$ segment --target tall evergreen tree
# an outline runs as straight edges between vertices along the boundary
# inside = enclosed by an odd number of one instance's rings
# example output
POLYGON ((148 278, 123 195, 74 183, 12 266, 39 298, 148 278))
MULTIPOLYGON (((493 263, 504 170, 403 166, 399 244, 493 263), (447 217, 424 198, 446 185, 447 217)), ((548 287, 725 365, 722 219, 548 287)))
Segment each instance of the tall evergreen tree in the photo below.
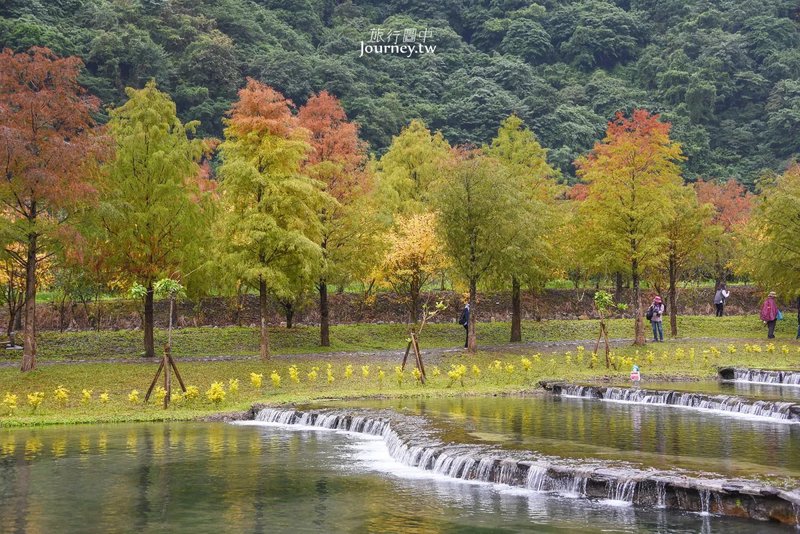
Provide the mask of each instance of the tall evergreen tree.
POLYGON ((553 235, 556 224, 555 200, 558 188, 555 179, 558 173, 547 163, 547 153, 537 141, 535 134, 525 127, 521 119, 513 114, 501 124, 497 135, 485 150, 487 154, 497 159, 507 170, 506 178, 514 182, 523 194, 523 205, 519 207, 527 212, 524 223, 519 226, 517 236, 504 252, 504 260, 500 262, 498 276, 511 281, 512 297, 512 316, 510 341, 515 342, 521 341, 521 287, 523 283, 530 287, 543 287, 555 262, 553 235))
POLYGON ((97 221, 107 235, 100 245, 108 257, 107 264, 121 280, 142 285, 146 290, 144 298, 144 357, 154 357, 154 282, 165 277, 175 278, 192 271, 201 263, 199 255, 204 228, 208 227, 203 214, 203 195, 198 185, 199 167, 197 162, 203 152, 201 140, 189 139, 197 124, 193 122, 184 125, 177 116, 175 105, 167 94, 158 90, 154 81, 149 81, 142 90, 127 88, 128 102, 111 111, 109 128, 116 145, 116 156, 106 167, 108 181, 103 193, 97 221))
POLYGON ((220 146, 223 163, 220 168, 222 209, 220 233, 221 250, 227 266, 249 285, 258 287, 260 308, 260 352, 262 359, 269 359, 269 340, 267 326, 267 296, 269 292, 278 293, 290 284, 290 270, 317 268, 322 260, 320 248, 321 226, 317 213, 331 198, 322 191, 323 184, 301 173, 301 166, 312 148, 309 144, 310 132, 300 126, 297 119, 291 112, 291 102, 273 89, 250 78, 245 88, 239 91, 239 99, 234 105, 226 122, 225 140, 220 146))
POLYGON ((576 161, 579 176, 589 184, 588 196, 581 207, 586 255, 613 265, 626 265, 632 281, 635 343, 644 344, 640 284, 644 270, 666 260, 667 243, 664 228, 675 212, 670 201, 675 189, 682 184, 678 162, 683 159, 680 145, 669 138, 670 124, 661 122, 657 116, 639 108, 628 119, 620 113, 608 125, 605 138, 596 144, 590 154, 576 161))

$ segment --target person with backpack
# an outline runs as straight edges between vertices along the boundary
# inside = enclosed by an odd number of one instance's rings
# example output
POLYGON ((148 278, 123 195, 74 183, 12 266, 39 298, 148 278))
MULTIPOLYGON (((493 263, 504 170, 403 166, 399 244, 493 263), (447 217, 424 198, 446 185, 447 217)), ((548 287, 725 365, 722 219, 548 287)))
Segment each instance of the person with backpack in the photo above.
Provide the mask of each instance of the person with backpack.
POLYGON ((654 342, 663 342, 664 338, 663 331, 663 315, 665 311, 665 307, 660 296, 656 296, 653 301, 653 302, 646 312, 646 318, 651 322, 654 338, 654 342))
POLYGON ((731 292, 726 289, 726 284, 722 283, 719 287, 715 294, 714 299, 714 304, 716 308, 716 317, 722 317, 725 303, 731 292))
POLYGON ((776 302, 776 292, 770 291, 762 306, 760 316, 761 320, 764 321, 768 328, 768 339, 774 339, 775 335, 774 334, 776 323, 780 315, 781 315, 776 302))
POLYGON ((458 321, 460 325, 461 325, 465 328, 466 336, 464 348, 468 348, 469 325, 470 309, 468 301, 465 305, 463 310, 460 316, 458 321))
POLYGON ((800 340, 800 296, 798 296, 797 301, 797 309, 798 323, 798 327, 796 339, 800 340))

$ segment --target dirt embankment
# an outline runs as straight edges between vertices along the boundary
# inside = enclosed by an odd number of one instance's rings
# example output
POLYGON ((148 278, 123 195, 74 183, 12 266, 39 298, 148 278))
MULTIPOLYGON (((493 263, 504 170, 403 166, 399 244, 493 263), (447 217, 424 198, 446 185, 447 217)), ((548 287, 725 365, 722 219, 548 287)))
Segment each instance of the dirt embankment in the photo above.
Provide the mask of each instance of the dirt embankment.
MULTIPOLYGON (((236 299, 218 297, 178 303, 175 318, 177 326, 208 326, 255 325, 259 323, 258 298, 254 294, 243 298, 241 307, 237 306, 236 299)), ((404 301, 393 293, 378 293, 376 297, 367 301, 359 294, 346 293, 338 294, 329 295, 331 323, 335 324, 354 323, 386 323, 405 322, 408 314, 404 301)), ((539 293, 523 292, 522 307, 524 320, 595 318, 592 303, 594 289, 557 289, 539 293)), ((94 304, 68 303, 62 306, 56 303, 37 305, 38 328, 42 330, 78 330, 95 328, 97 324, 98 310, 94 304)), ((130 300, 113 300, 99 303, 99 320, 101 329, 132 329, 142 327, 141 303, 130 300)), ((679 291, 677 302, 680 314, 693 315, 713 314, 713 288, 689 288, 679 291)), ((505 292, 479 294, 479 312, 481 321, 509 321, 511 314, 510 294, 505 292)), ((763 292, 756 287, 734 287, 725 312, 732 315, 757 313, 763 292)), ((438 291, 423 295, 423 303, 426 299, 432 304, 441 299, 449 308, 434 319, 435 322, 454 322, 463 306, 460 294, 449 291, 438 291)), ((294 313, 294 324, 318 324, 319 316, 317 300, 313 297, 308 304, 294 313)), ((165 327, 168 322, 168 303, 163 301, 155 304, 155 319, 157 327, 165 327)), ((277 325, 286 322, 284 309, 276 302, 270 301, 270 323, 277 325)), ((630 301, 630 291, 625 290, 622 296, 623 301, 630 301)), ((652 292, 644 291, 644 297, 649 301, 652 292)), ((0 312, 0 321, 7 322, 5 314, 0 312)))

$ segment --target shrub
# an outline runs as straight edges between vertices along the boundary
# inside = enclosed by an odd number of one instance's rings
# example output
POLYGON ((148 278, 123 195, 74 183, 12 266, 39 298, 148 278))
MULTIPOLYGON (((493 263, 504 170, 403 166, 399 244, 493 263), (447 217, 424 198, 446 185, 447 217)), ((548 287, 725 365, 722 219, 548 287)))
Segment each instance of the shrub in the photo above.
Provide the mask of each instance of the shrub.
POLYGON ((32 412, 35 413, 37 409, 44 399, 44 392, 35 392, 27 395, 28 404, 32 407, 32 412))
POLYGON ((17 399, 18 399, 17 395, 13 394, 9 392, 6 392, 4 397, 2 403, 6 408, 10 414, 13 414, 17 407, 17 399))
POLYGON ((276 388, 280 388, 281 382, 281 377, 279 373, 275 370, 273 370, 270 376, 272 382, 274 387, 276 388))
POLYGON ((221 403, 225 399, 226 393, 223 386, 221 382, 213 382, 210 387, 206 392, 206 397, 212 402, 217 405, 221 403))
POLYGON ((63 407, 65 407, 68 401, 69 397, 69 391, 60 384, 54 391, 54 396, 58 403, 63 407))
POLYGON ((250 375, 250 379, 251 383, 254 388, 259 389, 262 387, 263 374, 257 374, 251 371, 250 375))
POLYGON ((185 396, 187 400, 193 400, 199 398, 200 394, 198 386, 194 386, 190 385, 191 386, 187 386, 185 396))
POLYGON ((128 395, 128 401, 135 404, 139 402, 139 392, 137 389, 133 389, 128 395))

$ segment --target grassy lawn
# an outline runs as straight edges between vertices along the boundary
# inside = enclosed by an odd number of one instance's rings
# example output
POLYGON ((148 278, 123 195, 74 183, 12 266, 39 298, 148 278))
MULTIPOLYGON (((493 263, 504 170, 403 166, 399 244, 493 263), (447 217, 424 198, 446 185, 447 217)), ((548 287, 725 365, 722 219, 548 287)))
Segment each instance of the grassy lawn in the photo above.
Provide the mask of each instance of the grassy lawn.
POLYGON ((137 421, 190 419, 214 413, 246 410, 255 402, 280 403, 373 396, 435 396, 516 392, 535 389, 540 380, 596 381, 625 380, 633 363, 640 364, 644 380, 711 378, 716 376, 716 366, 727 365, 774 368, 800 368, 800 343, 780 340, 773 344, 761 344, 693 341, 639 348, 625 347, 613 353, 615 368, 605 369, 602 359, 593 362, 589 350, 540 354, 533 347, 520 353, 482 352, 472 356, 461 353, 430 357, 426 362, 429 380, 425 386, 418 383, 409 369, 399 375, 394 362, 365 360, 364 356, 340 359, 334 362, 304 359, 295 363, 297 380, 293 382, 290 358, 272 361, 179 362, 180 370, 187 384, 198 387, 199 395, 193 399, 183 398, 164 411, 155 399, 145 406, 141 401, 156 369, 155 363, 94 363, 47 366, 25 375, 10 367, 0 369, 0 427, 88 422, 137 421), (220 382, 226 393, 225 399, 215 404, 205 396, 213 382, 220 382), (35 411, 28 404, 27 394, 42 392, 45 399, 35 411), (59 403, 54 392, 62 384, 68 391, 68 397, 59 403), (2 399, 16 394, 16 409, 12 410, 2 399), (260 388, 251 382, 251 373, 263 375, 260 388), (139 390, 139 401, 128 400, 133 389, 139 390), (238 380, 238 392, 231 391, 231 380, 238 380), (270 379, 273 372, 281 378, 278 386, 270 379), (82 392, 91 389, 91 396, 84 402, 82 392), (100 394, 108 392, 108 402, 101 402, 100 394), (366 375, 361 365, 369 365, 366 375))
MULTIPOLYGON (((277 354, 374 351, 405 348, 408 327, 401 324, 334 325, 331 330, 331 348, 318 347, 318 331, 317 327, 275 328, 270 329, 272 351, 277 354)), ((142 331, 39 332, 39 361, 86 359, 135 358, 142 354, 142 331)), ((222 328, 181 328, 173 332, 173 354, 181 358, 221 356, 254 356, 258 354, 258 330, 253 328, 226 327, 222 328)), ((766 339, 766 329, 756 316, 735 316, 720 318, 705 316, 688 316, 679 318, 680 338, 766 339)), ((562 341, 595 339, 599 324, 594 320, 552 320, 540 322, 523 321, 523 341, 562 341)), ((424 349, 433 348, 460 347, 463 343, 464 329, 455 323, 427 325, 420 341, 424 349)), ((478 324, 479 345, 486 347, 508 343, 510 325, 506 321, 478 324)), ((632 338, 632 319, 615 319, 608 321, 611 338, 632 338)), ((777 334, 779 340, 794 339, 797 326, 793 315, 787 315, 787 319, 778 323, 777 334)), ((156 333, 156 346, 161 346, 166 340, 166 332, 159 329, 156 333)), ((0 357, 18 360, 21 356, 18 351, 6 351, 0 357)))

